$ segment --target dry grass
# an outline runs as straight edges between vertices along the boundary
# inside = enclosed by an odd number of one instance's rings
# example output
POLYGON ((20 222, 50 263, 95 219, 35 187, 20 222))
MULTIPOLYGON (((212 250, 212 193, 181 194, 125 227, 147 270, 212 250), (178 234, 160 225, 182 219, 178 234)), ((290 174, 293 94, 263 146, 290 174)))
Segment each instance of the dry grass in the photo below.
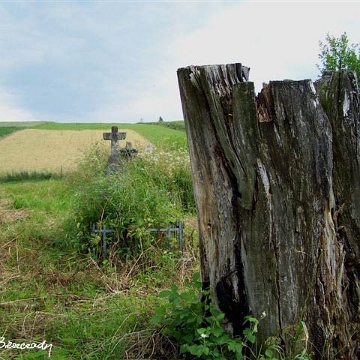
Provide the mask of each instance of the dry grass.
POLYGON ((0 199, 0 226, 4 223, 9 222, 7 223, 13 222, 27 218, 28 216, 29 211, 25 209, 16 210, 11 208, 12 204, 11 200, 5 199, 0 199))
MULTIPOLYGON (((26 129, 14 133, 0 140, 0 152, 1 156, 0 167, 0 173, 18 172, 25 171, 47 171, 59 173, 71 171, 75 169, 79 161, 94 143, 98 142, 103 146, 108 148, 110 155, 110 142, 103 140, 103 130, 83 130, 79 131, 71 130, 48 130, 26 129)), ((119 133, 123 131, 127 132, 127 136, 125 140, 120 141, 120 147, 124 147, 126 142, 132 142, 133 147, 141 150, 149 145, 149 141, 134 131, 132 130, 119 130, 119 133)))

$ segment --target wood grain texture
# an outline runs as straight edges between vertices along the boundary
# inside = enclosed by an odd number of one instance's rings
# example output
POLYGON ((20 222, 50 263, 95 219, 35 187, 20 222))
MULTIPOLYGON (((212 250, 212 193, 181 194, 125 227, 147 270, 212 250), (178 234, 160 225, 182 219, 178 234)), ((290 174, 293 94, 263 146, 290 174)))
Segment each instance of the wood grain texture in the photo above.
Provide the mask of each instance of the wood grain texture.
POLYGON ((202 279, 212 292, 213 299, 224 312, 235 334, 241 334, 244 316, 250 313, 259 318, 265 312, 266 316, 261 322, 259 340, 263 341, 270 336, 277 338, 289 357, 306 346, 314 358, 339 359, 357 358, 360 354, 359 343, 359 296, 360 244, 359 143, 359 105, 357 88, 349 73, 333 75, 317 85, 317 93, 311 80, 270 82, 256 98, 253 84, 239 75, 239 65, 190 67, 177 70, 188 139, 199 223, 199 235, 202 279), (307 330, 298 331, 302 320, 306 325, 310 338, 305 337, 307 330), (334 355, 334 348, 339 350, 340 354, 334 355))

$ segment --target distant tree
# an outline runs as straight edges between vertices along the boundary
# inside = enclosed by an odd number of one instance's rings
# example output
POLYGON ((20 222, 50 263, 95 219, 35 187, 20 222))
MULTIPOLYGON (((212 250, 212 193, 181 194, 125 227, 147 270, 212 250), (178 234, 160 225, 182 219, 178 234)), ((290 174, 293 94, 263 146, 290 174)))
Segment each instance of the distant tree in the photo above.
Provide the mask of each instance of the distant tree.
POLYGON ((158 122, 163 122, 164 121, 162 117, 160 115, 158 122))
POLYGON ((330 71, 349 70, 355 72, 357 77, 358 85, 360 80, 360 50, 358 44, 349 44, 349 40, 346 33, 345 31, 338 39, 328 33, 326 36, 325 42, 319 41, 320 50, 319 57, 321 64, 317 66, 322 74, 326 71, 330 71))

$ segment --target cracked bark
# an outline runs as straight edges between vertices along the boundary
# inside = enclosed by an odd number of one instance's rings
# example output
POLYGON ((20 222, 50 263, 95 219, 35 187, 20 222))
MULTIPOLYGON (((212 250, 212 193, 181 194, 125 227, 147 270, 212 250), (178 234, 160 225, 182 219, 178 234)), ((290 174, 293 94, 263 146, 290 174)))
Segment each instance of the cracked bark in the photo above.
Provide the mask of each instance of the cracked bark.
POLYGON ((349 359, 360 356, 359 342, 360 202, 359 105, 356 84, 348 73, 330 74, 316 85, 317 93, 311 81, 273 81, 255 98, 253 83, 247 82, 249 69, 238 64, 229 65, 189 67, 178 70, 179 85, 189 145, 195 196, 198 214, 202 280, 212 291, 214 301, 225 314, 235 334, 241 334, 244 315, 251 314, 259 318, 264 311, 267 315, 261 322, 259 337, 260 343, 270 336, 278 338, 289 357, 305 345, 314 358, 349 359), (301 320, 308 326, 309 338, 294 342, 301 320), (340 353, 334 356, 334 348, 340 353))

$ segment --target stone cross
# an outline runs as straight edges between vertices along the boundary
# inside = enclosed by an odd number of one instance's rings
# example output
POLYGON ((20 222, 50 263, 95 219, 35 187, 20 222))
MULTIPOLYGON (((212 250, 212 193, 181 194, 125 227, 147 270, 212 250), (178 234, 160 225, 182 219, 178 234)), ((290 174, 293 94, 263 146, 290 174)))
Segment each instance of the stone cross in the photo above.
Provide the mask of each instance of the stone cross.
POLYGON ((118 132, 118 127, 116 126, 112 126, 111 129, 111 133, 103 133, 103 136, 104 140, 111 140, 111 154, 108 160, 106 165, 105 174, 108 175, 118 172, 120 169, 119 159, 119 155, 120 151, 119 150, 118 141, 126 138, 126 132, 118 132))
POLYGON ((116 126, 112 126, 111 129, 111 133, 103 133, 103 136, 104 140, 111 140, 111 157, 116 158, 119 154, 119 150, 118 141, 126 138, 126 132, 118 132, 118 127, 116 126))

